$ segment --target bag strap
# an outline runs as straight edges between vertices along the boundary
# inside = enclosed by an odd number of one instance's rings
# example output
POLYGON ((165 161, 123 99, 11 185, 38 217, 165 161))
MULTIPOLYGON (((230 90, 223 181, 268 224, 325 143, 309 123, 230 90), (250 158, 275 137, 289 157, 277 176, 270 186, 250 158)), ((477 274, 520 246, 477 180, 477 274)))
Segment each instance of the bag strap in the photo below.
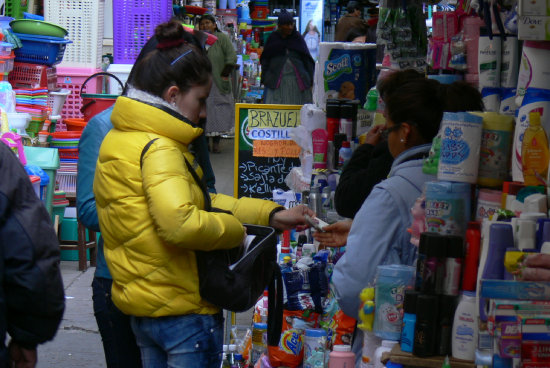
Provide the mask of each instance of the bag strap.
MULTIPOLYGON (((196 182, 200 187, 204 197, 205 203, 205 211, 212 211, 211 200, 206 184, 199 178, 196 172, 184 156, 184 160, 189 171, 196 182)), ((140 169, 143 165, 143 159, 145 154, 149 149, 154 142, 160 138, 154 138, 145 145, 141 153, 140 160, 140 169)))
POLYGON ((158 138, 154 138, 145 145, 141 153, 140 158, 140 169, 142 169, 143 164, 143 160, 144 156, 151 146, 158 138))

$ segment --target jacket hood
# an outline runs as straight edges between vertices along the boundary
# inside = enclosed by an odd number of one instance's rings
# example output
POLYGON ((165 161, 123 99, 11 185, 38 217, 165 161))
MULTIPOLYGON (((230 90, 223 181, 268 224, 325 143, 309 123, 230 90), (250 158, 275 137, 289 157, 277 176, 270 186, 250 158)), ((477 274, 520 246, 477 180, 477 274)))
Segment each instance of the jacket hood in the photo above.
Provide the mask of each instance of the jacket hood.
POLYGON ((424 154, 424 156, 428 154, 432 144, 424 144, 417 146, 413 147, 405 151, 400 154, 395 158, 390 171, 389 176, 390 177, 396 174, 397 171, 412 167, 418 166, 418 160, 424 160, 421 158, 416 158, 416 156, 424 154))
POLYGON ((122 96, 117 98, 111 117, 112 123, 115 129, 123 131, 136 131, 147 132, 167 137, 187 145, 203 133, 203 129, 199 127, 177 112, 165 106, 159 104, 149 103, 122 96))

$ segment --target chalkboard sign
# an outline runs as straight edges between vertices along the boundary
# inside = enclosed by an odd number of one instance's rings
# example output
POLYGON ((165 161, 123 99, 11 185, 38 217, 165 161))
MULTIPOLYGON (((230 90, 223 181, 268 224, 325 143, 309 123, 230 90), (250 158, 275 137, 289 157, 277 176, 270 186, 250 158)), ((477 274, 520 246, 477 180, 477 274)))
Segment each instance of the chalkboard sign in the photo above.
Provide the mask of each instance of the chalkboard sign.
POLYGON ((272 192, 276 189, 288 190, 284 180, 293 167, 300 167, 299 157, 300 148, 290 137, 290 130, 300 125, 300 113, 301 105, 236 104, 235 127, 236 136, 235 143, 235 173, 234 194, 237 198, 244 196, 265 199, 272 199, 272 192))

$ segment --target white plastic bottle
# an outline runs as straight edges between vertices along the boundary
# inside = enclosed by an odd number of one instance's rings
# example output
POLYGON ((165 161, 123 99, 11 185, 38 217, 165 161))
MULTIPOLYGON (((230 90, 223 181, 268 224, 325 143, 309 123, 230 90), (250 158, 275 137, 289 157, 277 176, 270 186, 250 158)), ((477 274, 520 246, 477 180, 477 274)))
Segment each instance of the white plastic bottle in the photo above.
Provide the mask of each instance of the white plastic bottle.
POLYGON ((376 350, 374 356, 374 368, 384 368, 385 366, 381 361, 382 355, 384 352, 388 352, 392 350, 393 346, 398 343, 398 341, 388 340, 382 340, 381 345, 376 350))
POLYGON ((466 360, 474 360, 476 347, 478 338, 478 324, 476 316, 476 297, 474 292, 463 291, 463 292, 455 313, 452 331, 452 355, 454 358, 466 360))

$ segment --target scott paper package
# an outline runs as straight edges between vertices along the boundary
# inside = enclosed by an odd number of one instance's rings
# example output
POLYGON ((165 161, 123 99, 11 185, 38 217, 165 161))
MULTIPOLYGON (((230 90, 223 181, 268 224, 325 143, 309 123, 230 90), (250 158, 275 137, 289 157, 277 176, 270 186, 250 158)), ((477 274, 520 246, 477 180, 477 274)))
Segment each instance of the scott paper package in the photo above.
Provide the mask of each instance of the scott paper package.
POLYGON ((367 91, 367 50, 376 48, 375 44, 348 43, 346 42, 321 42, 319 48, 319 58, 316 65, 313 95, 313 99, 316 105, 320 107, 325 105, 326 99, 333 98, 359 100, 361 105, 365 104, 367 91))

